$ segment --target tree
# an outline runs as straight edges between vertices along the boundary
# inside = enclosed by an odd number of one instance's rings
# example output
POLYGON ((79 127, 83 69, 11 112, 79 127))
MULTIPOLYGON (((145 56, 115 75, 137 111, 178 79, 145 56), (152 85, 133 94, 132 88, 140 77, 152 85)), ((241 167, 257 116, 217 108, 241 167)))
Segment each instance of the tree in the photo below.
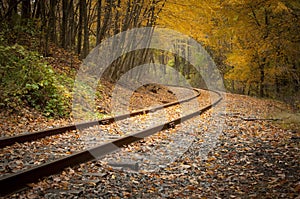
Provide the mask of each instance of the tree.
POLYGON ((57 42, 56 24, 56 12, 57 0, 50 0, 49 17, 49 21, 47 34, 48 34, 51 41, 55 43, 57 42))
POLYGON ((29 19, 31 16, 31 1, 29 0, 23 0, 22 3, 22 11, 21 15, 23 19, 29 19))
POLYGON ((63 12, 61 27, 60 37, 61 43, 61 47, 66 48, 67 46, 67 37, 66 39, 67 35, 68 18, 69 10, 69 2, 68 0, 64 0, 63 2, 62 0, 62 14, 63 12))
POLYGON ((81 13, 83 16, 84 38, 83 47, 83 51, 81 57, 84 58, 88 55, 89 51, 89 28, 88 19, 87 4, 86 0, 81 0, 82 8, 82 13, 81 13))
POLYGON ((52 0, 47 1, 39 0, 32 1, 30 0, 5 0, 0 2, 0 10, 1 22, 9 24, 13 30, 18 20, 12 18, 18 17, 21 12, 20 18, 25 22, 34 18, 34 21, 39 28, 41 32, 40 36, 41 50, 45 56, 50 55, 49 46, 51 42, 67 50, 75 50, 82 59, 88 54, 90 48, 98 44, 106 38, 118 33, 135 27, 148 26, 154 26, 158 12, 161 11, 162 4, 160 3, 166 1, 158 0, 145 1, 143 0, 128 0, 124 1, 118 0, 66 0, 62 1, 52 0))
POLYGON ((200 5, 198 1, 192 0, 187 2, 182 0, 171 0, 166 3, 166 9, 163 10, 158 22, 162 26, 174 29, 191 36, 203 44, 214 59, 224 77, 225 83, 227 88, 235 92, 252 95, 283 98, 298 92, 299 94, 299 79, 300 75, 299 68, 299 29, 299 18, 300 2, 293 0, 246 0, 242 1, 234 0, 226 0, 222 1, 214 0, 203 0, 200 5))
POLYGON ((102 0, 98 0, 97 3, 97 21, 96 36, 96 45, 100 44, 101 40, 101 34, 100 36, 101 28, 101 23, 102 7, 102 0))

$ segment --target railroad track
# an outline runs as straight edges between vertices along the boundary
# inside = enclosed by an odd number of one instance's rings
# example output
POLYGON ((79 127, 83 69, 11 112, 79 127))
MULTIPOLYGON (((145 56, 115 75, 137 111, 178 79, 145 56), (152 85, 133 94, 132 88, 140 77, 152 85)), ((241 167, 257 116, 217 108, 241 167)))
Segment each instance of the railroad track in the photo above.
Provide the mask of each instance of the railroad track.
POLYGON ((36 132, 23 134, 15 136, 0 138, 0 148, 17 143, 22 143, 30 141, 33 141, 48 136, 60 134, 70 131, 78 129, 82 129, 97 125, 105 125, 113 123, 113 122, 123 120, 132 117, 140 115, 149 113, 150 112, 156 111, 182 103, 189 101, 196 98, 200 96, 200 93, 196 90, 198 89, 193 89, 198 93, 195 95, 182 100, 165 104, 158 106, 152 107, 147 109, 143 109, 126 114, 118 115, 113 117, 109 117, 104 119, 93 121, 84 122, 56 128, 53 128, 36 132))
MULTIPOLYGON (((176 106, 180 102, 176 102, 143 110, 133 113, 137 115, 125 118, 128 115, 116 116, 120 119, 116 123, 101 121, 106 125, 92 125, 97 122, 84 123, 86 128, 81 127, 75 130, 72 130, 75 126, 68 126, 72 129, 70 130, 66 127, 58 128, 58 132, 63 132, 52 136, 53 133, 57 133, 52 129, 26 135, 24 135, 26 139, 31 141, 23 143, 17 141, 24 136, 19 136, 8 138, 10 142, 16 138, 16 144, 0 149, 2 158, 0 174, 14 173, 21 169, 28 169, 34 166, 63 157, 85 149, 92 148, 96 144, 118 139, 128 131, 128 128, 131 124, 130 120, 137 120, 140 124, 135 126, 136 129, 129 131, 132 133, 138 129, 142 130, 146 128, 142 125, 146 122, 139 121, 140 118, 145 118, 145 113, 149 113, 146 115, 151 115, 156 118, 160 116, 164 108, 176 106), (52 135, 42 139, 36 140, 37 135, 41 134, 45 136, 46 132, 52 135), (123 125, 114 125, 121 122, 123 125), (66 133, 62 131, 66 129, 66 133), (113 129, 113 132, 109 131, 113 129)), ((197 94, 180 101, 183 103, 195 99, 199 94, 198 92, 197 94)), ((108 119, 112 120, 113 118, 108 119)))
MULTIPOLYGON (((57 173, 67 167, 72 166, 95 159, 95 157, 101 157, 118 149, 156 133, 159 131, 174 127, 182 122, 194 117, 204 112, 212 107, 222 100, 221 94, 215 92, 219 97, 217 100, 202 108, 186 115, 152 127, 145 129, 133 134, 122 136, 116 139, 105 140, 102 144, 67 155, 60 157, 37 166, 33 166, 27 169, 19 171, 0 177, 1 196, 3 196, 22 189, 26 187, 28 183, 34 182, 43 177, 46 176, 57 173)), ((111 124, 116 120, 125 120, 131 117, 135 117, 141 115, 141 114, 157 112, 162 109, 183 103, 186 103, 200 96, 199 89, 196 95, 179 101, 148 109, 145 109, 128 114, 117 116, 113 118, 107 118, 103 120, 82 123, 80 124, 67 126, 61 128, 51 129, 34 133, 2 139, 0 143, 2 148, 17 142, 20 146, 21 143, 27 144, 30 140, 34 145, 34 140, 37 140, 46 136, 55 136, 59 134, 71 132, 80 129, 88 128, 99 124, 103 126, 111 124)), ((77 135, 73 133, 70 138, 77 135)), ((97 139, 96 142, 100 142, 97 139)))

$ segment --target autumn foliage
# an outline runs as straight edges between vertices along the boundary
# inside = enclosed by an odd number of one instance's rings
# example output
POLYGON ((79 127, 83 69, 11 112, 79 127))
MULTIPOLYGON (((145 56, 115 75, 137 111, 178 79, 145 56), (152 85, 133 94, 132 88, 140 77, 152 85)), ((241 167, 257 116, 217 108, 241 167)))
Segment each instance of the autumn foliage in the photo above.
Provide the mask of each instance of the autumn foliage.
MULTIPOLYGON (((90 50, 107 38, 126 30, 142 27, 164 27, 176 30, 193 38, 202 44, 213 58, 223 77, 226 89, 232 92, 250 95, 284 100, 299 108, 300 62, 300 38, 299 34, 300 28, 300 1, 292 0, 226 0, 222 1, 214 0, 192 0, 188 1, 180 0, 152 0, 148 1, 136 0, 70 0, 60 1, 56 0, 44 1, 40 0, 30 1, 5 0, 0 2, 0 15, 1 35, 8 45, 12 46, 18 43, 38 52, 45 57, 55 56, 57 52, 57 47, 76 54, 82 59, 86 57, 90 50), (29 35, 34 35, 34 41, 25 37, 29 35)), ((140 65, 146 62, 156 62, 173 67, 177 70, 194 86, 202 87, 204 83, 201 77, 189 63, 181 57, 167 52, 143 50, 129 53, 121 57, 107 70, 105 76, 110 80, 115 81, 127 71, 136 65, 140 65)), ((189 54, 189 44, 182 41, 174 41, 174 46, 189 54)), ((55 67, 59 70, 67 66, 63 65, 55 67)), ((68 66, 72 68, 72 61, 68 66)))
POLYGON ((227 0, 223 1, 209 0, 195 1, 172 0, 167 2, 158 22, 160 26, 171 28, 192 36, 204 45, 213 57, 224 77, 225 83, 228 90, 239 93, 264 97, 278 98, 288 100, 293 104, 299 95, 300 73, 300 62, 299 58, 300 52, 300 38, 299 34, 300 28, 298 24, 300 23, 300 5, 299 1, 287 0, 227 0))

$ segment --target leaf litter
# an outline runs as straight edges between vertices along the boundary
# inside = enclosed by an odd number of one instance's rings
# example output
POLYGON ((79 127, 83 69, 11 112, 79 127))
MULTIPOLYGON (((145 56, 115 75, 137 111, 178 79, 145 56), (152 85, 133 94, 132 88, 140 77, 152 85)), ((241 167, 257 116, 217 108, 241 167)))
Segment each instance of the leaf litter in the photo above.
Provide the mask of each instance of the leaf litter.
POLYGON ((285 129, 275 121, 260 120, 252 121, 245 121, 240 117, 264 118, 278 106, 284 106, 271 101, 230 94, 226 94, 227 106, 226 113, 220 113, 219 117, 225 118, 226 124, 215 145, 207 149, 207 156, 203 157, 201 143, 205 142, 205 136, 215 132, 214 126, 207 123, 218 123, 208 114, 214 114, 209 111, 203 115, 204 122, 196 133, 194 142, 179 159, 152 172, 142 171, 138 172, 119 169, 114 169, 106 163, 100 160, 87 163, 71 168, 67 168, 64 172, 45 179, 34 185, 33 189, 14 195, 14 197, 29 197, 33 195, 40 197, 53 198, 75 197, 80 198, 94 197, 111 198, 148 198, 152 197, 159 198, 299 198, 300 192, 300 166, 299 140, 300 134, 299 129, 285 129), (67 186, 60 182, 57 177, 68 182, 72 181, 86 180, 86 182, 75 185, 71 183, 67 186), (80 192, 64 192, 56 193, 49 191, 54 188, 65 190, 80 190, 80 192), (91 185, 87 181, 96 179, 100 182, 91 185), (86 177, 86 173, 99 174, 86 177), (58 183, 53 185, 54 180, 58 183))

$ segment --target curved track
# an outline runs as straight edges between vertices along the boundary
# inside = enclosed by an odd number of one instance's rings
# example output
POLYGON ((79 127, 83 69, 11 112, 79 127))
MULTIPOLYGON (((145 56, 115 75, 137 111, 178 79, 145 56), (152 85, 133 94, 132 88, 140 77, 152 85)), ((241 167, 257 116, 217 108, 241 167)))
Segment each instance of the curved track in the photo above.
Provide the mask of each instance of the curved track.
MULTIPOLYGON (((57 173, 67 167, 72 166, 95 159, 95 157, 99 158, 120 148, 154 134, 164 129, 172 128, 178 124, 205 112, 214 106, 222 100, 221 95, 217 92, 212 91, 220 97, 217 100, 206 106, 194 112, 179 118, 167 122, 163 124, 154 126, 145 130, 140 131, 136 133, 128 135, 112 141, 107 142, 90 149, 81 151, 56 160, 15 173, 0 178, 1 196, 6 195, 26 187, 26 184, 36 181, 42 177, 57 173)), ((89 122, 53 129, 42 131, 21 136, 16 136, 11 138, 1 139, 1 146, 3 147, 16 142, 23 142, 35 140, 45 136, 57 134, 72 130, 79 128, 85 128, 96 125, 112 123, 116 120, 120 120, 137 115, 138 115, 155 111, 181 103, 184 103, 196 98, 200 95, 200 91, 196 89, 198 94, 189 98, 149 109, 145 109, 128 114, 102 120, 89 122)))
POLYGON ((165 104, 160 106, 156 106, 148 109, 143 109, 126 114, 116 116, 94 121, 90 121, 77 124, 70 125, 62 127, 48 129, 31 133, 22 134, 17 136, 5 137, 1 137, 0 140, 0 148, 2 148, 15 143, 22 143, 30 141, 33 141, 48 136, 65 133, 65 132, 78 129, 82 129, 90 127, 96 125, 105 125, 113 123, 113 122, 122 120, 139 115, 145 114, 156 111, 182 103, 187 102, 196 98, 200 96, 200 92, 197 91, 197 89, 193 89, 198 93, 195 95, 182 100, 165 104))

